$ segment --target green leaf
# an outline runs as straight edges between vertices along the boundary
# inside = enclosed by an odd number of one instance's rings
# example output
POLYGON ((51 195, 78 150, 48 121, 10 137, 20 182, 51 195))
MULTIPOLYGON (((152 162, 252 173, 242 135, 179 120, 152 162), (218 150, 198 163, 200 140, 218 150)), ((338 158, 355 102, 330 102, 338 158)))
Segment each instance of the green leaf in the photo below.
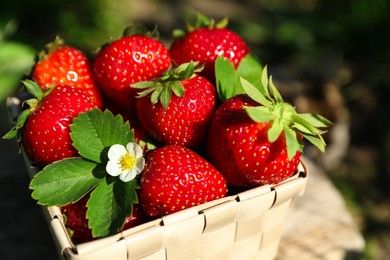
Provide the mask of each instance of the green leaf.
POLYGON ((300 132, 300 133, 304 133, 312 135, 320 134, 324 134, 328 131, 326 130, 322 130, 315 128, 314 133, 312 128, 311 130, 305 127, 305 126, 298 123, 294 123, 293 125, 293 129, 294 128, 300 132))
POLYGON ((272 95, 276 101, 277 102, 283 102, 283 99, 280 93, 277 89, 273 82, 272 77, 271 75, 269 79, 269 84, 270 90, 272 94, 272 95))
POLYGON ((259 89, 258 89, 253 85, 245 79, 241 77, 240 80, 243 88, 250 98, 262 105, 268 107, 266 106, 271 106, 272 104, 260 91, 259 89))
POLYGON ((184 65, 186 66, 185 68, 182 72, 181 71, 179 76, 180 78, 181 79, 189 79, 194 73, 195 67, 193 62, 191 62, 187 64, 184 65))
POLYGON ((317 114, 307 113, 298 114, 299 117, 308 122, 315 127, 328 127, 332 125, 333 123, 327 119, 322 116, 317 114))
POLYGON ((261 77, 262 86, 265 91, 266 91, 266 96, 269 96, 268 89, 268 71, 267 66, 265 66, 262 72, 261 77))
POLYGON ((160 97, 160 102, 164 108, 164 109, 168 109, 167 108, 170 102, 171 96, 172 94, 170 89, 169 86, 164 85, 161 92, 160 97))
POLYGON ((21 82, 23 83, 23 84, 32 95, 39 100, 41 100, 43 96, 43 92, 41 88, 35 81, 29 80, 25 80, 21 82))
POLYGON ((270 113, 269 109, 263 106, 252 107, 248 106, 244 106, 244 108, 251 119, 256 122, 267 122, 272 121, 275 119, 275 115, 271 112, 270 113))
POLYGON ((136 82, 138 83, 131 84, 131 88, 142 89, 146 89, 154 86, 155 84, 155 82, 151 81, 142 81, 140 82, 136 82))
POLYGON ((16 123, 14 127, 7 133, 3 136, 3 139, 11 139, 16 137, 19 129, 21 129, 24 125, 24 124, 31 112, 29 109, 25 109, 27 110, 24 110, 18 115, 16 123))
POLYGON ((4 134, 2 138, 5 139, 11 139, 16 137, 18 132, 18 131, 14 126, 12 129, 11 127, 11 131, 10 129, 5 135, 4 134))
POLYGON ((105 167, 99 165, 94 162, 89 161, 82 158, 68 158, 56 162, 47 166, 35 176, 30 183, 30 189, 33 189, 32 197, 37 200, 39 205, 59 206, 74 202, 81 198, 95 187, 102 181, 106 174, 105 167))
POLYGON ((146 89, 140 92, 138 92, 136 97, 139 98, 145 97, 146 96, 150 93, 156 90, 154 89, 156 88, 151 87, 150 88, 146 88, 146 89))
POLYGON ((180 81, 173 81, 169 84, 171 84, 171 88, 174 94, 179 97, 183 97, 184 95, 185 90, 183 86, 180 81))
POLYGON ((300 129, 304 132, 307 133, 314 135, 319 134, 321 131, 315 127, 303 118, 298 115, 300 114, 294 114, 292 117, 294 124, 293 124, 295 128, 300 129), (306 130, 303 129, 305 128, 306 130))
POLYGON ((80 155, 97 163, 100 163, 106 160, 109 147, 115 144, 120 144, 126 146, 126 144, 133 141, 134 134, 133 130, 130 130, 129 122, 123 123, 123 118, 119 115, 114 117, 112 113, 108 110, 102 111, 96 108, 95 109, 79 114, 74 120, 70 127, 71 131, 70 135, 73 142, 74 147, 78 150, 80 155))
POLYGON ((262 71, 263 69, 261 64, 253 55, 249 54, 247 54, 240 62, 240 63, 237 69, 237 73, 242 77, 244 78, 252 84, 257 88, 261 88, 261 80, 260 75, 262 75, 262 71))
POLYGON ((217 91, 219 99, 222 102, 238 94, 246 93, 245 92, 241 85, 238 74, 234 67, 234 64, 230 62, 225 58, 219 56, 216 60, 215 64, 216 86, 217 91))
POLYGON ((155 90, 154 88, 152 95, 151 93, 150 99, 153 105, 154 104, 155 104, 159 102, 161 94, 163 90, 163 85, 161 83, 157 83, 155 86, 155 90))
POLYGON ((275 141, 279 137, 282 132, 284 128, 282 124, 280 123, 278 119, 274 120, 272 125, 270 129, 268 131, 268 139, 271 143, 275 141))
POLYGON ((267 89, 268 85, 268 70, 267 66, 265 66, 262 73, 261 74, 261 82, 263 86, 263 87, 267 89))
POLYGON ((288 158, 290 160, 294 157, 297 151, 303 152, 303 144, 301 140, 295 131, 287 127, 284 130, 288 158))
POLYGON ((30 98, 32 99, 29 99, 23 102, 26 104, 30 107, 33 108, 37 106, 39 102, 38 103, 38 99, 34 98, 30 98))
POLYGON ((326 144, 320 135, 316 136, 311 135, 303 133, 302 134, 305 139, 306 139, 321 151, 321 152, 325 152, 326 144))
POLYGON ((91 194, 91 196, 87 203, 87 217, 89 220, 89 226, 92 230, 93 237, 103 237, 109 235, 116 234, 123 226, 126 217, 131 215, 133 203, 138 203, 137 193, 136 192, 137 184, 136 179, 126 183, 113 178, 108 178, 99 184, 91 194))
POLYGON ((236 71, 234 64, 227 59, 221 56, 217 58, 215 65, 216 81, 216 86, 218 94, 220 100, 223 101, 238 94, 242 94, 246 92, 245 91, 240 80, 240 76, 245 79, 257 88, 261 88, 260 76, 262 72, 262 67, 259 61, 255 59, 253 55, 247 54, 241 61, 236 71))

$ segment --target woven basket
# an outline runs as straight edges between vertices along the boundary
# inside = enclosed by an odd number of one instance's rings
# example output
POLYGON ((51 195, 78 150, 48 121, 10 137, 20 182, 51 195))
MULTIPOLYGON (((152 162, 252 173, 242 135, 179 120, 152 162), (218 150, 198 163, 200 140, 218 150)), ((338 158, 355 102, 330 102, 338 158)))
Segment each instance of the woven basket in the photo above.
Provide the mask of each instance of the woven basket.
MULTIPOLYGON (((307 170, 301 161, 295 175, 277 185, 265 185, 181 211, 126 230, 116 235, 77 245, 73 244, 66 230, 61 212, 58 207, 43 207, 43 211, 55 241, 60 256, 65 259, 86 260, 111 259, 115 260, 138 259, 180 259, 260 259, 264 260, 276 258, 284 224, 292 200, 303 193, 307 182, 307 170)), ((30 177, 36 174, 36 170, 24 154, 26 164, 30 177)))

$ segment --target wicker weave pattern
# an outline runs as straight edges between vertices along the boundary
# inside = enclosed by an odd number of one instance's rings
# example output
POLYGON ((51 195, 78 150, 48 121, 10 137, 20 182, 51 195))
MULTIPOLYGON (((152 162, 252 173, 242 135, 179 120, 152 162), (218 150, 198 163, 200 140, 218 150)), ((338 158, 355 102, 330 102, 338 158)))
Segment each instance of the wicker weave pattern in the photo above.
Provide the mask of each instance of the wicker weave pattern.
POLYGON ((271 186, 267 185, 181 211, 124 231, 117 235, 78 245, 74 245, 67 234, 60 211, 58 207, 49 207, 44 209, 61 256, 66 259, 94 260, 105 259, 125 260, 130 259, 167 259, 171 260, 180 259, 272 259, 276 257, 283 227, 292 200, 303 192, 307 181, 307 170, 300 164, 299 173, 280 184, 271 186))

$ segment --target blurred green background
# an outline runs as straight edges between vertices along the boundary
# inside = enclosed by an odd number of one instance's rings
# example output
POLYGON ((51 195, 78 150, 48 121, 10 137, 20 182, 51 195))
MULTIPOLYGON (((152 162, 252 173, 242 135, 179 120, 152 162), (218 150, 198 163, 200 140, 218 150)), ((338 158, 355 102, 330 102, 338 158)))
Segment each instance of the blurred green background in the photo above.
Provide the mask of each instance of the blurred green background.
POLYGON ((195 11, 199 11, 218 20, 226 16, 230 19, 229 27, 239 33, 248 43, 252 51, 264 64, 268 64, 281 89, 299 109, 324 114, 335 122, 335 127, 328 136, 329 150, 324 156, 309 151, 308 155, 318 162, 341 191, 367 242, 365 256, 369 259, 383 259, 390 255, 390 161, 390 117, 388 113, 390 106, 390 51, 389 44, 390 22, 388 18, 390 4, 389 0, 322 0, 260 1, 250 0, 224 1, 110 0, 89 0, 81 1, 45 0, 39 1, 9 0, 0 2, 0 91, 1 113, 5 113, 5 100, 16 88, 20 79, 32 65, 35 53, 58 34, 69 44, 79 48, 92 58, 98 47, 113 38, 119 37, 126 26, 133 21, 142 21, 152 28, 157 23, 163 41, 169 46, 172 40, 171 31, 176 28, 184 28, 186 17, 195 11))

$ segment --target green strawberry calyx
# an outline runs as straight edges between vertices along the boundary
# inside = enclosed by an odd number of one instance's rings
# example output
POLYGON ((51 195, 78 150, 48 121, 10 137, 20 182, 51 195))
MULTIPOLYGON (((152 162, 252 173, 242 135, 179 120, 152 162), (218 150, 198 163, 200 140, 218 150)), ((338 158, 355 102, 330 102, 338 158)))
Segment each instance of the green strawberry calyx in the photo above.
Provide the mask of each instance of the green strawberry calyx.
MULTIPOLYGON (((193 21, 189 22, 186 23, 187 31, 187 32, 191 32, 197 30, 195 29, 203 28, 207 28, 211 29, 216 28, 226 28, 228 25, 228 20, 225 16, 221 21, 217 22, 215 20, 204 15, 199 12, 197 12, 195 16, 193 21)), ((186 32, 180 29, 175 29, 172 33, 175 38, 183 37, 186 33, 186 32)))
POLYGON ((56 37, 54 40, 54 41, 47 43, 41 51, 37 53, 37 62, 39 62, 45 60, 49 54, 50 55, 53 52, 59 47, 64 45, 64 41, 61 37, 57 36, 56 37))
POLYGON ((141 22, 137 23, 133 23, 126 27, 123 32, 123 36, 128 36, 139 35, 146 36, 150 38, 157 39, 159 38, 159 31, 156 25, 153 29, 154 30, 149 30, 144 23, 139 23, 141 22))
POLYGON ((244 107, 250 118, 256 122, 272 122, 272 125, 268 131, 268 140, 272 142, 276 141, 283 132, 285 136, 288 157, 290 161, 297 152, 303 152, 303 142, 301 136, 310 142, 322 152, 325 152, 326 144, 321 134, 328 132, 325 129, 333 124, 330 121, 318 114, 304 113, 299 114, 291 104, 285 102, 273 82, 272 76, 268 77, 267 72, 267 67, 265 66, 262 72, 260 87, 256 87, 244 78, 240 77, 241 84, 248 96, 261 105, 253 107, 249 106, 244 107))
POLYGON ((159 101, 166 110, 173 94, 179 97, 183 97, 185 90, 181 82, 195 76, 195 74, 203 70, 203 65, 201 65, 197 62, 190 62, 188 63, 184 63, 176 67, 174 67, 164 72, 162 76, 151 81, 145 81, 136 83, 131 85, 131 87, 142 90, 138 93, 137 98, 142 98, 150 94, 150 99, 153 104, 157 104, 159 101))
POLYGON ((27 100, 22 103, 22 108, 24 108, 18 116, 15 124, 10 130, 10 131, 3 136, 3 139, 9 139, 16 138, 20 139, 19 135, 20 131, 19 131, 24 125, 28 117, 35 109, 38 105, 51 91, 56 85, 51 86, 51 87, 44 91, 41 88, 34 80, 26 80, 22 81, 22 84, 33 97, 27 100))

